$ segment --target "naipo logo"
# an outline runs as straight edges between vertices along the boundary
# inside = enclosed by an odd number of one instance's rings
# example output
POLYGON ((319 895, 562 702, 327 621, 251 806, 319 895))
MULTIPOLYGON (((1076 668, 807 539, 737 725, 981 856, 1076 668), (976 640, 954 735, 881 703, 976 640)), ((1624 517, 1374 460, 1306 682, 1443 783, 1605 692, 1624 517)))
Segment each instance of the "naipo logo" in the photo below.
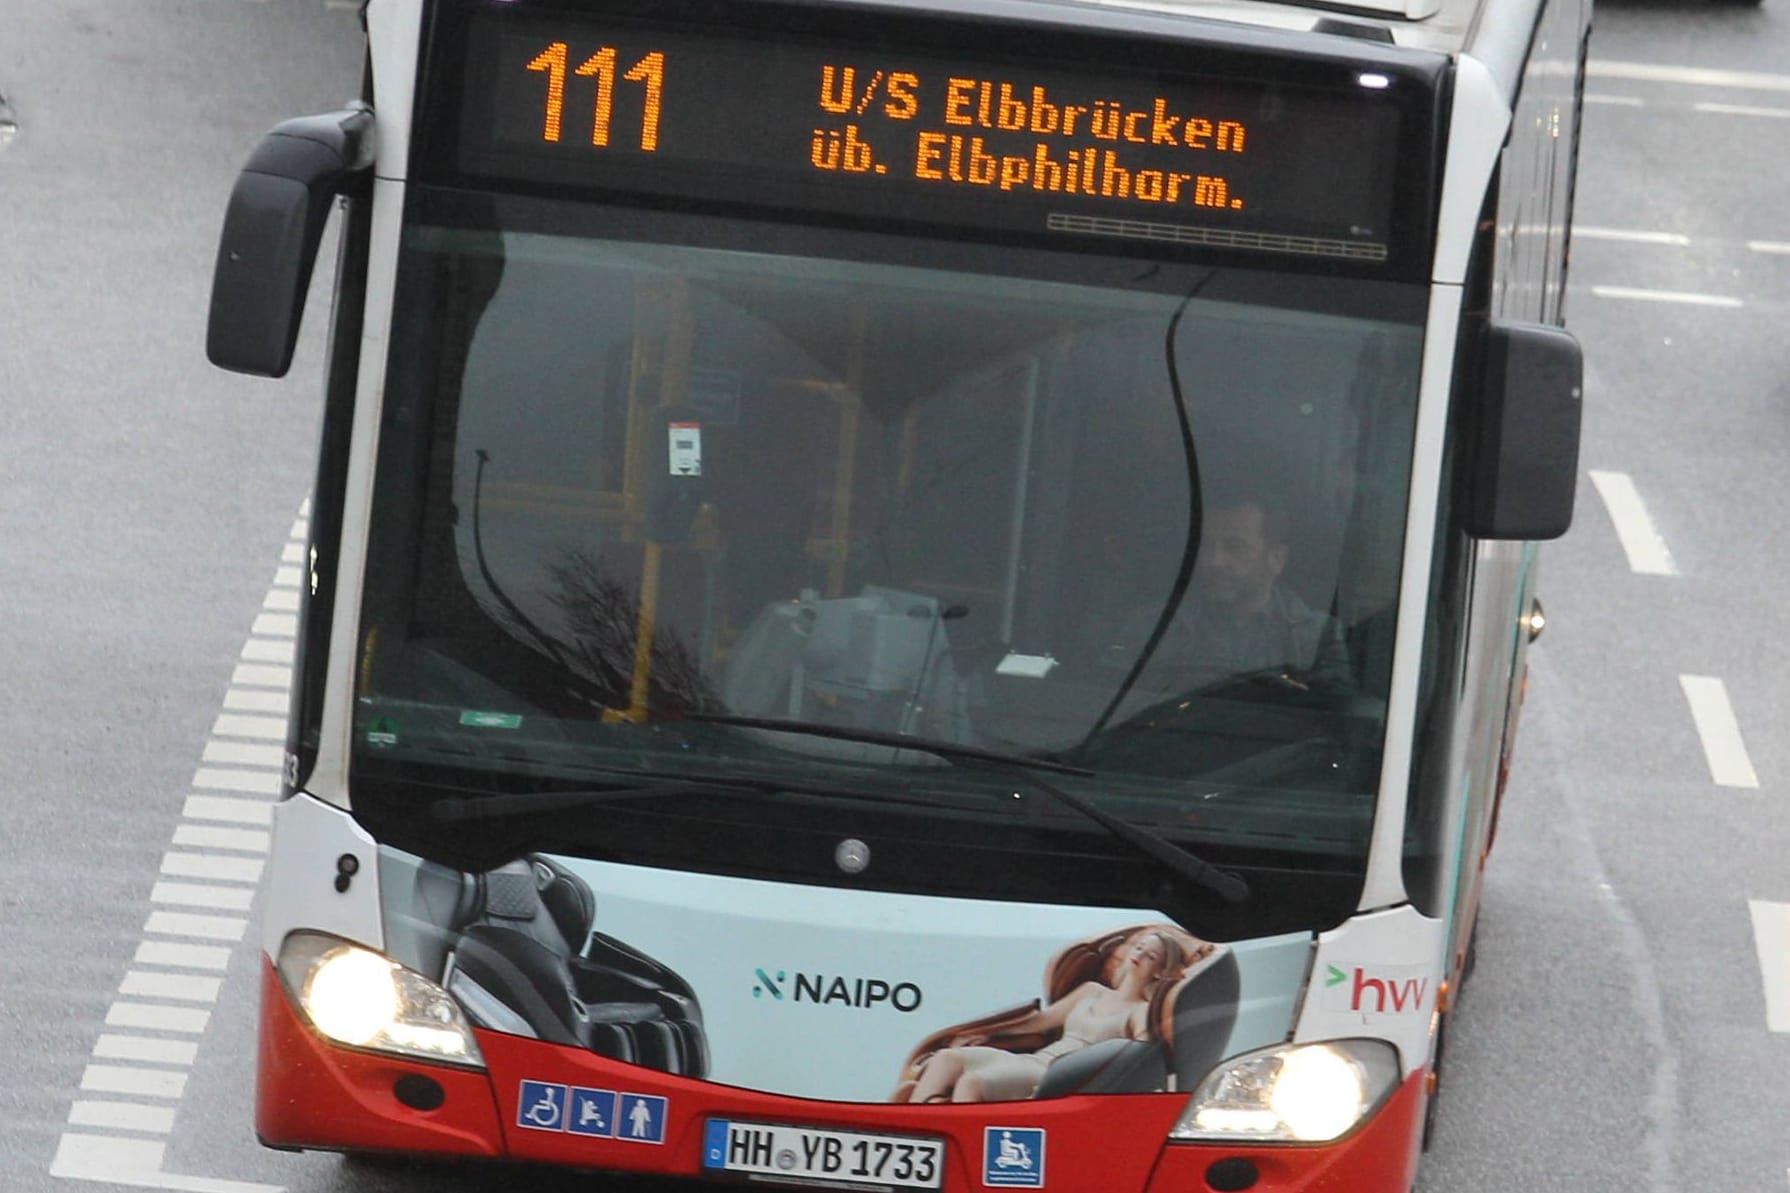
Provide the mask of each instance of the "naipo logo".
POLYGON ((769 971, 761 968, 755 970, 757 980, 752 991, 754 998, 850 1007, 860 1009, 888 1006, 899 1012, 909 1013, 918 1009, 922 1001, 922 991, 912 982, 891 983, 878 978, 854 978, 797 972, 792 975, 784 970, 769 971))
POLYGON ((1429 998, 1432 983, 1423 966, 1396 966, 1368 967, 1351 965, 1342 967, 1332 964, 1326 966, 1323 1006, 1326 1010, 1376 1014, 1405 1014, 1422 1010, 1429 998))

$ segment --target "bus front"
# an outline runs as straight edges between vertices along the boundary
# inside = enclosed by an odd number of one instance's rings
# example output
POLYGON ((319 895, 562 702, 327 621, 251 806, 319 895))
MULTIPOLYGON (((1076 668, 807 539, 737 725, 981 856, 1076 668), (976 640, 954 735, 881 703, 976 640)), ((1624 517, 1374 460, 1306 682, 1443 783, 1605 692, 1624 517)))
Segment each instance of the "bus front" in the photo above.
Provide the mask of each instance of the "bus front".
POLYGON ((1079 7, 613 3, 374 0, 369 15, 374 142, 345 225, 289 778, 269 872, 257 1131, 270 1146, 496 1157, 588 1168, 855 1189, 1303 1189, 1333 1179, 1403 1193, 1412 1177, 1445 928, 1397 895, 1425 586, 1433 500, 1441 448, 1421 433, 1445 59, 1437 55, 1079 7))

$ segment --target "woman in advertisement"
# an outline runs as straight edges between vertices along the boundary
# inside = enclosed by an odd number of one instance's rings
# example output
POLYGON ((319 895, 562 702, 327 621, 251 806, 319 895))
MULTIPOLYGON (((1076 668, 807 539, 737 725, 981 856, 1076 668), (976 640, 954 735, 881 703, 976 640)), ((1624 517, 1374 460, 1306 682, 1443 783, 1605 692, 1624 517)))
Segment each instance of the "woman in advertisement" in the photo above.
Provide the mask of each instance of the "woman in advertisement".
POLYGON ((1176 984, 1192 967, 1212 956, 1220 947, 1165 927, 1136 932, 1118 942, 1097 977, 1082 981, 1049 1004, 981 1029, 971 1028, 947 1035, 945 1045, 917 1058, 895 1099, 917 1103, 1019 1100, 1035 1096, 1048 1068, 1058 1059, 1100 1043, 1118 1039, 1143 1040, 1150 1038, 1149 1015, 1161 992, 1176 984), (1041 1037, 1051 1042, 1021 1050, 992 1041, 1036 1041, 1041 1037))

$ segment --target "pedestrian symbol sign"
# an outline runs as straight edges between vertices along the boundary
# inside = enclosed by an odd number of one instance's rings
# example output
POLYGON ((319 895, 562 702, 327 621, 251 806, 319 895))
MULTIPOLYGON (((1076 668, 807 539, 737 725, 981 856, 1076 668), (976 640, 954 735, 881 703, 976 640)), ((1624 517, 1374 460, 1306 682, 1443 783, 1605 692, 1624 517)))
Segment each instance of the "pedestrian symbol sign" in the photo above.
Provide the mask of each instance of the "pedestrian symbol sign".
POLYGON ((616 1111, 617 1125, 617 1138, 633 1142, 663 1144, 665 1140, 667 1100, 663 1097, 623 1092, 620 1096, 616 1111))

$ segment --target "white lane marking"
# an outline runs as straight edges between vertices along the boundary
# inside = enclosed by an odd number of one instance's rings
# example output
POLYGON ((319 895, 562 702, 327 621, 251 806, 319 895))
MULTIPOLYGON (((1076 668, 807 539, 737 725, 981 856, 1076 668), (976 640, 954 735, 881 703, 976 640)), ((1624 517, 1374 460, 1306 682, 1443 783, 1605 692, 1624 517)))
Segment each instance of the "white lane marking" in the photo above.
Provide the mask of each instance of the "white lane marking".
POLYGON ((203 1034, 209 1025, 210 1015, 209 1010, 119 1001, 112 1004, 105 1019, 106 1026, 178 1032, 189 1034, 203 1034))
POLYGON ((1572 226, 1572 235, 1576 238, 1581 238, 1682 247, 1689 245, 1690 239, 1687 235, 1667 232, 1620 229, 1576 224, 1572 226))
POLYGON ((1590 288, 1598 297, 1733 309, 1745 307, 1744 301, 1736 297, 1701 293, 1613 286, 1595 285, 1590 288))
POLYGON ((259 881, 264 864, 259 859, 170 851, 163 855, 161 873, 169 876, 217 881, 231 881, 253 884, 259 881))
POLYGON ((252 631, 254 634, 278 637, 295 637, 297 630, 297 618, 295 614, 283 612, 264 612, 255 619, 252 631))
POLYGON ((175 1108, 122 1102, 96 1101, 77 1101, 71 1106, 68 1122, 76 1126, 97 1127, 151 1133, 167 1133, 172 1130, 175 1108))
POLYGON ((253 894, 252 889, 219 887, 212 885, 158 881, 152 887, 150 899, 155 903, 202 907, 218 910, 248 912, 253 894))
MULTIPOLYGON (((232 948, 246 937, 250 907, 268 848, 272 801, 281 791, 282 746, 257 743, 284 740, 301 569, 281 566, 233 671, 232 683, 196 771, 158 881, 150 892, 151 907, 131 966, 124 975, 92 1053, 94 1060, 173 1066, 191 1066, 211 1018, 208 1008, 220 995, 232 948)), ((195 1193, 284 1193, 279 1186, 165 1172, 163 1146, 156 1141, 71 1130, 63 1133, 50 1169, 53 1177, 195 1193)), ((168 1134, 176 1118, 174 1106, 84 1098, 71 1105, 69 1125, 100 1130, 168 1134)), ((92 1062, 82 1075, 82 1090, 178 1102, 186 1088, 183 1072, 92 1062)), ((302 511, 282 557, 302 563, 308 524, 302 511)))
POLYGON ((242 940, 246 934, 247 920, 237 917, 157 910, 151 912, 145 923, 144 932, 165 935, 234 942, 242 940))
POLYGON ((304 543, 290 542, 282 549, 281 561, 287 564, 300 565, 305 562, 307 552, 304 543))
POLYGON ((1790 254, 1790 243, 1766 241, 1747 241, 1747 249, 1756 252, 1770 254, 1790 254))
POLYGON ((92 1181, 131 1187, 175 1191, 179 1193, 285 1193, 282 1186, 167 1173, 161 1169, 165 1152, 164 1145, 154 1141, 70 1132, 62 1135, 50 1169, 51 1175, 63 1179, 92 1181))
POLYGON ((222 978, 136 970, 128 970, 120 987, 120 992, 129 996, 157 998, 186 1002, 215 1003, 221 990, 222 978))
POLYGON ((1587 104, 1598 104, 1614 106, 1634 107, 1638 108, 1645 106, 1642 98, 1623 95, 1609 95, 1587 92, 1583 97, 1583 101, 1587 104))
POLYGON ((216 946, 191 944, 173 941, 146 940, 140 943, 133 959, 133 964, 157 966, 176 969, 197 969, 222 972, 227 969, 230 953, 229 949, 216 946))
POLYGON ((295 650, 293 641, 267 638, 252 638, 245 644, 240 657, 246 661, 281 664, 289 667, 294 660, 295 650))
POLYGON ((1695 111, 1711 114, 1765 117, 1770 118, 1790 118, 1790 109, 1738 105, 1715 102, 1699 102, 1692 105, 1695 111))
POLYGON ((1680 680, 1701 740, 1712 779, 1718 786, 1757 789, 1760 783, 1749 757, 1724 683, 1717 677, 1681 675, 1680 680))
POLYGON ((262 716, 231 712, 219 714, 212 731, 218 737, 237 737, 284 742, 287 734, 287 720, 282 717, 262 716))
POLYGON ((290 666, 275 666, 245 663, 237 666, 234 670, 232 678, 232 685, 278 688, 283 692, 289 689, 292 681, 292 671, 290 666))
MULTIPOLYGON (((186 799, 183 809, 183 815, 192 819, 214 820, 248 824, 270 824, 272 804, 237 798, 201 795, 192 795, 186 799)), ((270 794, 277 793, 278 787, 277 782, 270 794)))
POLYGON ((260 830, 228 828, 208 825, 182 824, 175 829, 173 844, 192 848, 229 850, 248 853, 266 854, 270 847, 270 834, 260 830))
POLYGON ((130 1066, 93 1064, 86 1067, 80 1081, 80 1089, 88 1092, 111 1093, 149 1097, 178 1099, 183 1095, 187 1074, 173 1071, 139 1068, 130 1066))
POLYGON ((1790 92, 1790 75, 1628 62, 1618 62, 1594 59, 1587 64, 1588 78, 1611 79, 1754 90, 1790 92))
POLYGON ((241 712, 270 713, 284 717, 289 710, 289 698, 285 691, 250 689, 233 687, 226 692, 224 708, 241 712))
POLYGON ((184 1040, 170 1040, 112 1033, 101 1034, 95 1045, 92 1055, 103 1059, 133 1061, 174 1066, 191 1066, 196 1059, 197 1043, 184 1040))
POLYGON ((1676 575, 1677 571, 1669 550, 1656 529, 1630 475, 1617 471, 1590 470, 1589 475, 1609 514, 1632 571, 1638 574, 1657 575, 1676 575))
POLYGON ((260 745, 212 740, 205 746, 202 757, 207 762, 235 765, 278 767, 284 760, 284 748, 277 745, 260 745))
POLYGON ((193 784, 194 788, 238 792, 262 795, 276 795, 280 793, 279 774, 260 770, 242 770, 202 767, 195 773, 193 784))
POLYGON ((1763 981, 1768 1031, 1790 1034, 1790 903, 1759 901, 1749 901, 1755 944, 1763 981))

